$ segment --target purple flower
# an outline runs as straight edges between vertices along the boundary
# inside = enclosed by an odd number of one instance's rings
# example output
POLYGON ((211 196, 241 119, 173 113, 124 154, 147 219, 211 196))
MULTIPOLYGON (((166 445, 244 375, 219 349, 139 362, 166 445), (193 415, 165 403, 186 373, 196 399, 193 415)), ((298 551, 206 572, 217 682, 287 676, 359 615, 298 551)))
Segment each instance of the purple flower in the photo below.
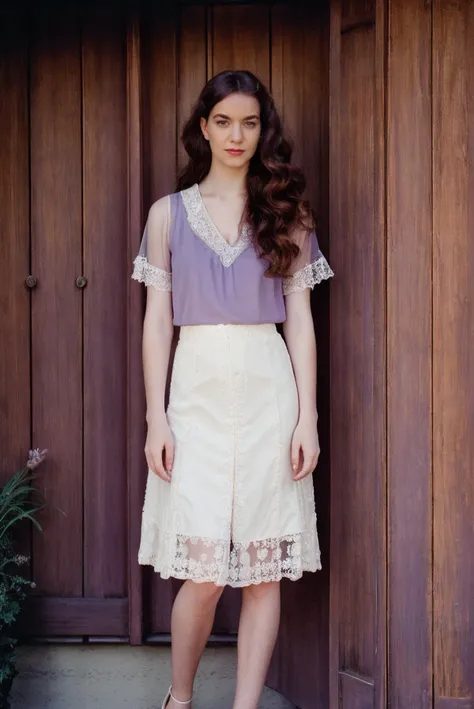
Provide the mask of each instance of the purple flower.
POLYGON ((26 467, 31 470, 32 470, 39 466, 41 462, 45 459, 48 448, 41 451, 37 448, 29 451, 29 458, 26 464, 26 467))
POLYGON ((29 561, 29 557, 22 555, 16 555, 14 558, 14 562, 18 565, 20 565, 28 562, 29 561))

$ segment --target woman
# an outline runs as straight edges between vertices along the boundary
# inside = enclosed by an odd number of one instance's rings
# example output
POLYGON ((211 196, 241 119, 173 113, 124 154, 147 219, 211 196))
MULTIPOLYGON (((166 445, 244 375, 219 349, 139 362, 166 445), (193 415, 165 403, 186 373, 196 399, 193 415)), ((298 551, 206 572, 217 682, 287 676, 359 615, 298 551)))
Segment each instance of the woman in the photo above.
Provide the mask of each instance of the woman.
POLYGON ((152 565, 161 576, 185 579, 174 603, 172 613, 172 684, 162 706, 172 709, 191 704, 194 677, 213 624, 216 605, 225 585, 243 587, 239 627, 237 680, 234 709, 252 709, 258 705, 279 627, 281 577, 297 580, 306 571, 321 569, 311 473, 319 456, 316 402, 316 349, 309 294, 315 284, 334 275, 318 246, 311 207, 301 197, 305 184, 303 174, 290 163, 291 149, 284 137, 273 100, 261 82, 248 71, 224 71, 209 81, 202 91, 181 136, 190 160, 178 180, 177 191, 152 204, 132 276, 148 287, 143 337, 143 357, 148 429, 145 452, 149 468, 143 512, 139 563, 152 565), (165 412, 165 386, 174 324, 181 330, 173 364, 168 408, 165 412), (284 340, 274 324, 283 323, 284 340))

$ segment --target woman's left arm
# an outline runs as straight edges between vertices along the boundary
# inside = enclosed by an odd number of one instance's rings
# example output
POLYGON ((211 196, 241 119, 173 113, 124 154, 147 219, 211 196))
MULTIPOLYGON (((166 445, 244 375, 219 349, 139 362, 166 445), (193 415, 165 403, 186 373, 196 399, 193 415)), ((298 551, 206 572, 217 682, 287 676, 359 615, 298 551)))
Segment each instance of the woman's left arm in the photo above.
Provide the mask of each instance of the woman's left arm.
POLYGON ((310 303, 310 287, 299 291, 291 293, 286 296, 286 319, 283 325, 283 332, 292 363, 298 392, 299 404, 299 415, 297 425, 293 434, 291 450, 291 459, 293 470, 293 479, 297 482, 313 471, 317 464, 320 452, 317 424, 318 418, 316 403, 317 349, 310 303))

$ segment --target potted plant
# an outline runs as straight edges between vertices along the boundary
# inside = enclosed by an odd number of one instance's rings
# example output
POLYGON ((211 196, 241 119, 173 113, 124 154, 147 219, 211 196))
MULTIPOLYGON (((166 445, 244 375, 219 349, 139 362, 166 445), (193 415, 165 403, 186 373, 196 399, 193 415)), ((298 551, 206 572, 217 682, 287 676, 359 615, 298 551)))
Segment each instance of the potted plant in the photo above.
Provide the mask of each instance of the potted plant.
POLYGON ((10 705, 8 698, 14 678, 18 673, 15 666, 17 638, 16 633, 16 623, 20 615, 24 601, 28 594, 28 588, 36 586, 33 582, 23 576, 18 567, 28 562, 29 558, 15 552, 13 534, 22 521, 29 520, 41 531, 41 527, 35 517, 35 513, 45 505, 32 498, 32 494, 39 491, 31 485, 36 476, 35 470, 46 456, 47 450, 30 450, 28 460, 23 468, 16 472, 0 489, 0 709, 7 709, 10 705))

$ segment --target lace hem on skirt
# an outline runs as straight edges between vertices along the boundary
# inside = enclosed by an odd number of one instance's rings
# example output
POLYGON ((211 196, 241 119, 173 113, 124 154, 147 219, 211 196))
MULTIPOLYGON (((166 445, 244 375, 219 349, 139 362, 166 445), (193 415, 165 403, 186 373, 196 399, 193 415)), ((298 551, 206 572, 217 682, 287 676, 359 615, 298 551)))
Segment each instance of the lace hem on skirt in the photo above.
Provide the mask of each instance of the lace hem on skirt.
POLYGON ((198 537, 165 534, 164 545, 168 551, 172 551, 170 564, 164 564, 160 553, 155 551, 156 545, 152 542, 153 532, 148 543, 142 543, 138 559, 140 564, 152 566, 164 578, 190 579, 197 583, 207 582, 238 587, 272 581, 278 581, 285 577, 295 581, 302 576, 303 571, 316 571, 321 569, 319 547, 315 531, 314 535, 301 533, 287 535, 280 538, 273 538, 248 542, 230 542, 226 540, 214 540, 198 537))

